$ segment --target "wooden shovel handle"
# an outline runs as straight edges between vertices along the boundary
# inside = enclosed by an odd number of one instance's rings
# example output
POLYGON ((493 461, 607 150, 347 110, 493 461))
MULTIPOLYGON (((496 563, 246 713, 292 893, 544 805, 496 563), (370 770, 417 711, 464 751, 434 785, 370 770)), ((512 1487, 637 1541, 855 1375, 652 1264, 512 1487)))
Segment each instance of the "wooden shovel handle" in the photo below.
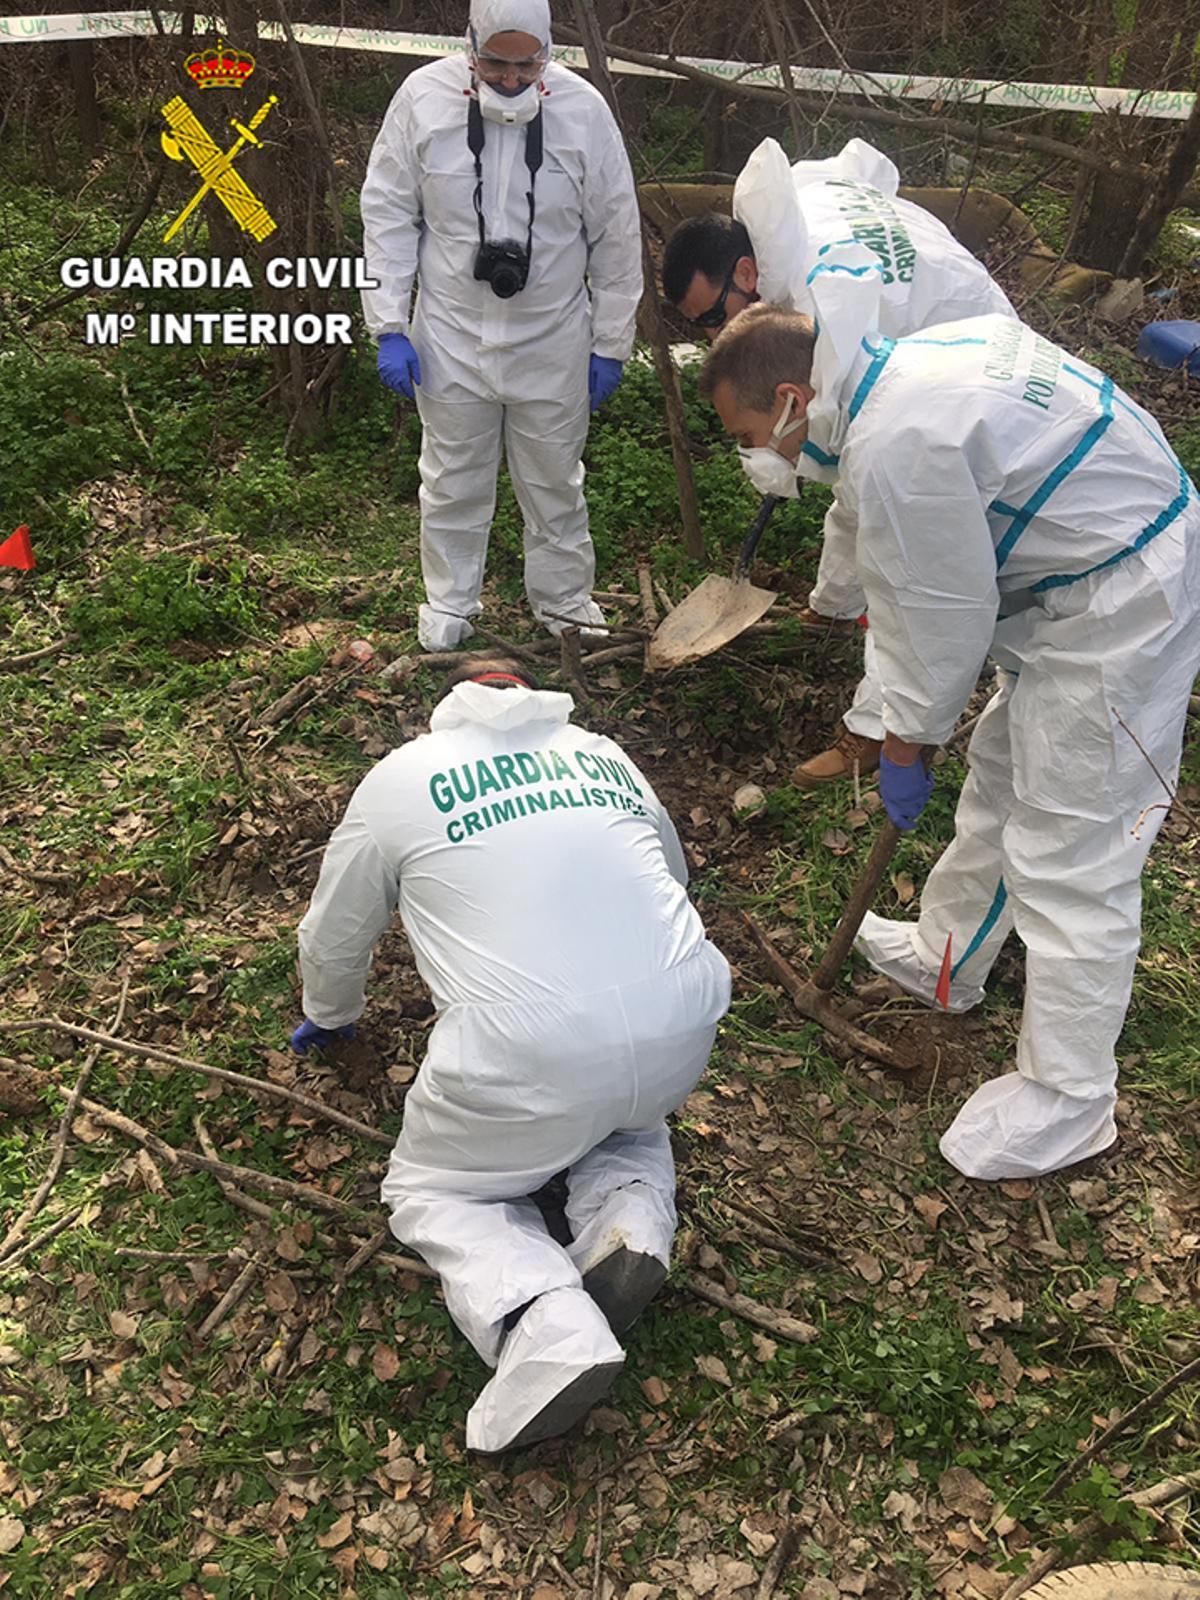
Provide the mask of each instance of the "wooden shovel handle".
MULTIPOLYGON (((870 855, 851 893, 824 955, 811 980, 816 987, 826 991, 831 990, 846 960, 862 922, 873 901, 891 862, 901 835, 901 830, 885 816, 870 855)), ((923 747, 921 757, 927 769, 931 765, 936 746, 923 747)))
POLYGON ((850 895, 827 948, 811 979, 816 988, 827 991, 832 989, 845 962, 866 913, 870 908, 894 855, 902 832, 890 819, 885 817, 869 857, 850 895))

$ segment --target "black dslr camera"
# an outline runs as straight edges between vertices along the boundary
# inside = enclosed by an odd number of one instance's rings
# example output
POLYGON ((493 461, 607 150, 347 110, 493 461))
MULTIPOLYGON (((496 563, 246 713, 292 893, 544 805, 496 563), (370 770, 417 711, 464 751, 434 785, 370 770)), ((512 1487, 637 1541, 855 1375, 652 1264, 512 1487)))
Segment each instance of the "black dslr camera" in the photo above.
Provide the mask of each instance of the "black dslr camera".
POLYGON ((526 287, 530 266, 530 249, 512 240, 482 242, 478 250, 474 266, 474 279, 489 283, 494 294, 501 299, 511 298, 526 287))

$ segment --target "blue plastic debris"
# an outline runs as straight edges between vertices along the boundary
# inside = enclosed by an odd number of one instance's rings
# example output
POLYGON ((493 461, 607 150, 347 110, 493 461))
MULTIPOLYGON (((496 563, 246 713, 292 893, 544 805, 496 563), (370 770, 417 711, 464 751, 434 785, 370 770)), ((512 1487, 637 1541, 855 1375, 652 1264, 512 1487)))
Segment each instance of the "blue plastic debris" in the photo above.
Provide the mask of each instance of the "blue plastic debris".
POLYGON ((1186 362, 1189 373, 1200 373, 1200 322, 1188 320, 1156 321, 1146 326, 1140 334, 1137 346, 1137 355, 1160 367, 1177 368, 1186 362))

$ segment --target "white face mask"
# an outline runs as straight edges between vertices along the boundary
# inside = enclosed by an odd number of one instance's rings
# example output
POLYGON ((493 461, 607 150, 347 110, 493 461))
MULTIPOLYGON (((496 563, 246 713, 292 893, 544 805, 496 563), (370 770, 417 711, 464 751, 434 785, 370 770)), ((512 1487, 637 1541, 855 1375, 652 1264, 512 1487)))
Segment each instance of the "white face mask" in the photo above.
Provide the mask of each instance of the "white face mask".
POLYGON ((527 85, 514 95, 505 95, 492 85, 479 81, 477 85, 478 101, 483 118, 499 124, 512 125, 526 124, 536 118, 540 99, 538 86, 534 84, 527 85))
MULTIPOLYGON (((744 472, 754 487, 762 494, 791 499, 799 498, 799 488, 796 464, 785 457, 772 442, 765 446, 748 448, 739 446, 739 454, 744 472)), ((789 395, 784 408, 770 435, 771 441, 782 440, 805 426, 806 418, 788 421, 795 402, 795 395, 789 395)))

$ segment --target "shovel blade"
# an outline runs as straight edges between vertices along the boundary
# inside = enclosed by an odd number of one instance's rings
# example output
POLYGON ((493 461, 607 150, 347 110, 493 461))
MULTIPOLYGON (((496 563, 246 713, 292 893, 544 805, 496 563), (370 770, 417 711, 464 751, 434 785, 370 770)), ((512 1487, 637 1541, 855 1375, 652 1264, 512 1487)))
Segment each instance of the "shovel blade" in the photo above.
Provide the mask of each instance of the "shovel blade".
POLYGON ((690 663, 719 649, 761 618, 777 598, 776 593, 756 587, 744 579, 731 579, 711 574, 661 622, 649 643, 647 665, 652 670, 663 670, 690 663))

